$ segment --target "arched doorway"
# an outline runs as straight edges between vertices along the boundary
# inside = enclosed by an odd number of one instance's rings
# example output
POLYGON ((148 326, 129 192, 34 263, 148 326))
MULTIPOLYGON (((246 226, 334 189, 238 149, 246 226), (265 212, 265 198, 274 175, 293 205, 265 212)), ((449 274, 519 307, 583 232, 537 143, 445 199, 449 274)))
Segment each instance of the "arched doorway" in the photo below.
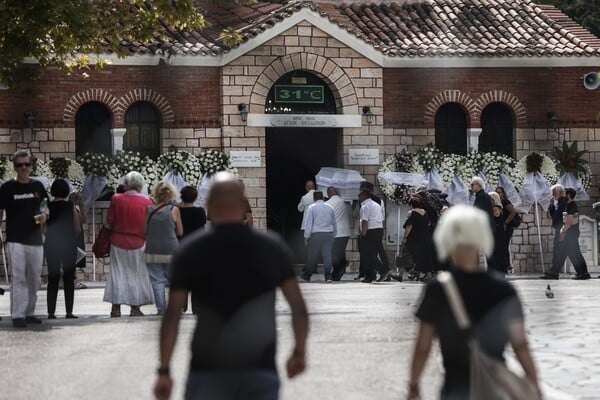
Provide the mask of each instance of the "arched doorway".
MULTIPOLYGON (((296 209, 301 196, 305 194, 304 185, 307 180, 313 180, 321 167, 335 167, 339 165, 339 147, 342 131, 338 128, 291 128, 282 126, 266 128, 267 227, 280 233, 293 250, 295 255, 295 262, 304 264, 304 241, 300 229, 302 214, 296 209)), ((283 75, 271 88, 265 104, 265 114, 335 114, 337 110, 334 95, 326 83, 316 75, 303 70, 297 70, 283 75)))
POLYGON ((101 102, 92 101, 83 104, 77 111, 75 118, 76 155, 80 155, 87 152, 91 152, 102 153, 108 155, 112 154, 112 139, 111 135, 112 121, 112 116, 110 110, 101 102))
POLYGON ((467 129, 467 116, 461 105, 457 103, 446 103, 439 108, 435 116, 435 144, 438 149, 445 153, 466 154, 468 150, 467 129))
POLYGON ((479 138, 479 151, 484 152, 489 152, 493 151, 513 157, 514 155, 514 119, 512 111, 502 103, 494 102, 485 107, 481 115, 481 122, 482 132, 479 138))

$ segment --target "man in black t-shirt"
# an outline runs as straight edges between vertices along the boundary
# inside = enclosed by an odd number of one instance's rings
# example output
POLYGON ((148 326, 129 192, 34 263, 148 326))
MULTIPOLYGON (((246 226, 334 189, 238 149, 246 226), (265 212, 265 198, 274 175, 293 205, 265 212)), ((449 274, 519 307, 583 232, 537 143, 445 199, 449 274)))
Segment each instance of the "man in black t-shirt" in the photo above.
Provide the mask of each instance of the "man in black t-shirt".
POLYGON ((6 245, 9 261, 12 268, 11 295, 11 314, 14 328, 24 328, 29 323, 41 323, 40 319, 33 316, 37 299, 37 292, 41 284, 41 273, 43 261, 42 233, 41 228, 47 219, 46 210, 42 208, 42 204, 48 196, 42 183, 29 178, 32 171, 32 158, 26 150, 19 150, 13 157, 13 163, 17 176, 16 180, 12 180, 5 183, 0 187, 0 216, 6 210, 6 245))
POLYGON ((158 400, 170 399, 172 383, 169 373, 169 366, 176 340, 181 311, 187 300, 188 290, 193 293, 197 301, 197 325, 193 336, 191 364, 186 391, 186 400, 197 399, 226 400, 278 399, 279 380, 275 365, 276 341, 275 312, 276 290, 279 286, 290 306, 296 345, 287 363, 288 377, 294 377, 305 370, 305 348, 308 329, 308 318, 304 302, 292 267, 291 252, 279 237, 250 228, 241 222, 245 207, 243 188, 228 172, 214 175, 207 205, 214 226, 208 230, 196 233, 183 244, 172 261, 169 302, 161 327, 159 376, 154 391, 158 400), (225 279, 233 275, 238 279, 225 279))
POLYGON ((591 278, 588 272, 587 265, 580 248, 579 241, 580 230, 579 229, 579 212, 578 207, 574 200, 576 193, 575 189, 569 188, 565 190, 567 201, 566 210, 563 214, 563 225, 560 231, 560 254, 557 261, 559 265, 563 265, 566 258, 569 258, 576 272, 575 280, 586 280, 591 278))

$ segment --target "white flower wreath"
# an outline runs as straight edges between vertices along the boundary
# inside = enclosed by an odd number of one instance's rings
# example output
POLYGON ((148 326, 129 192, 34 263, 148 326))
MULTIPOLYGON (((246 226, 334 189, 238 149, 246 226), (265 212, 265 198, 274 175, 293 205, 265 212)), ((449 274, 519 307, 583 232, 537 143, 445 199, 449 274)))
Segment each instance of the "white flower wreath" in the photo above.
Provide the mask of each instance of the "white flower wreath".
POLYGON ((172 150, 163 154, 157 160, 157 172, 162 176, 171 171, 180 175, 186 182, 195 187, 197 186, 202 175, 202 166, 199 159, 194 155, 186 151, 180 150, 172 150))
MULTIPOLYGON (((549 186, 554 185, 557 181, 559 177, 554 161, 549 157, 545 155, 540 155, 543 159, 543 161, 540 170, 536 172, 540 172, 549 186)), ((515 168, 517 177, 513 182, 518 189, 520 189, 523 183, 525 177, 528 172, 527 159, 532 155, 528 155, 520 159, 517 163, 515 168)))

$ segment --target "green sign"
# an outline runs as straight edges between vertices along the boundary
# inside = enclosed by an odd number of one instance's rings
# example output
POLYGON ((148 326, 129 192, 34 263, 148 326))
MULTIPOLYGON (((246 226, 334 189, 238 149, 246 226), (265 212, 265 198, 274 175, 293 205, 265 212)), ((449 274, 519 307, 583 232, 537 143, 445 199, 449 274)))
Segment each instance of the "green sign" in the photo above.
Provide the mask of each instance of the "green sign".
POLYGON ((275 85, 275 103, 297 103, 320 104, 324 103, 324 87, 320 85, 289 84, 291 85, 275 85))

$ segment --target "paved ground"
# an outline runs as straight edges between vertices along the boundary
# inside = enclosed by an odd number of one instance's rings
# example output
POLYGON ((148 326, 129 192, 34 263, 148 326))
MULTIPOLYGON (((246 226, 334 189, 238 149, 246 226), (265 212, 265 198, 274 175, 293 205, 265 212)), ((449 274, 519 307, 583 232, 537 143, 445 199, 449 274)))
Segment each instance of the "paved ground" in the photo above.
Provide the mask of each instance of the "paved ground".
MULTIPOLYGON (((103 291, 100 287, 76 291, 76 313, 82 317, 78 320, 63 320, 45 321, 41 327, 17 331, 13 329, 8 317, 9 295, 0 298, 0 362, 0 399, 149 399, 157 361, 158 317, 109 319, 110 305, 101 302, 103 291)), ((301 285, 310 309, 311 325, 308 372, 294 381, 283 380, 281 399, 359 400, 372 399, 383 400, 404 398, 411 352, 416 325, 413 315, 423 285, 415 283, 388 283, 372 285, 344 282, 329 285, 316 282, 301 285)), ((530 339, 541 374, 547 399, 597 399, 600 386, 600 315, 599 280, 580 282, 564 280, 550 282, 556 297, 551 300, 544 296, 545 282, 527 279, 513 281, 522 296, 530 339)), ((181 398, 188 360, 188 345, 194 322, 190 314, 184 318, 172 369, 176 382, 175 400, 181 398)), ((280 298, 277 306, 278 312, 279 345, 278 362, 281 367, 291 346, 290 312, 280 298)), ((436 348, 428 364, 423 384, 424 399, 434 399, 439 389, 441 369, 439 353, 436 348)), ((45 315, 45 292, 39 292, 38 313, 45 315)), ((144 307, 143 311, 150 314, 155 311, 153 307, 144 307)), ((58 310, 63 308, 61 294, 58 310)))

